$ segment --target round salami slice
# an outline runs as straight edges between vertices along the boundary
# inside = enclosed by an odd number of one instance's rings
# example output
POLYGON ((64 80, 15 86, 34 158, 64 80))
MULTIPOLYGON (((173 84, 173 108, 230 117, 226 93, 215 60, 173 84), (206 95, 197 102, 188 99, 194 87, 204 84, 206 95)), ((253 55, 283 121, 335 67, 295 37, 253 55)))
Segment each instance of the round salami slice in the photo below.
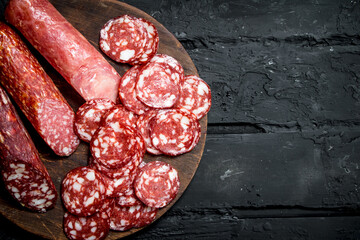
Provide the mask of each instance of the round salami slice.
POLYGON ((158 113, 160 111, 156 110, 151 110, 147 112, 139 117, 136 124, 138 129, 144 140, 146 145, 146 151, 154 155, 159 155, 163 153, 161 152, 155 148, 152 144, 150 136, 150 122, 154 116, 155 117, 158 113))
POLYGON ((90 143, 90 148, 92 155, 99 163, 108 168, 118 168, 123 166, 127 164, 133 157, 138 150, 138 144, 135 135, 134 130, 125 125, 121 124, 118 122, 110 122, 109 124, 101 125, 95 133, 90 143))
POLYGON ((113 109, 108 110, 104 116, 103 115, 102 121, 100 125, 110 124, 114 124, 118 123, 135 128, 136 128, 136 123, 138 116, 136 115, 132 112, 126 109, 123 105, 117 105, 112 108, 113 109))
POLYGON ((135 60, 144 53, 144 47, 147 41, 147 35, 145 27, 138 22, 136 18, 128 15, 123 15, 118 17, 111 19, 104 25, 100 32, 100 42, 99 40, 100 49, 113 60, 118 62, 125 63, 129 63, 135 60))
POLYGON ((111 230, 120 231, 125 231, 134 227, 137 222, 137 219, 140 217, 141 205, 134 206, 128 207, 122 207, 115 205, 111 215, 110 222, 110 228, 111 230))
POLYGON ((194 119, 188 115, 177 109, 172 109, 170 110, 164 111, 158 114, 152 119, 150 124, 151 132, 150 136, 153 146, 160 151, 166 155, 175 156, 188 152, 192 145, 194 138, 194 119))
POLYGON ((183 85, 182 84, 184 80, 184 71, 182 65, 174 58, 168 55, 164 54, 157 54, 149 61, 151 62, 162 63, 166 64, 165 71, 170 75, 173 80, 181 85, 183 85))
POLYGON ((147 36, 147 40, 142 55, 137 59, 129 63, 133 65, 138 64, 144 64, 148 62, 156 53, 158 49, 159 43, 159 37, 158 32, 155 26, 150 22, 142 18, 138 18, 138 21, 145 27, 147 36))
POLYGON ((210 109, 211 105, 211 91, 209 85, 205 81, 198 77, 194 75, 189 75, 185 77, 184 82, 182 86, 182 92, 180 93, 180 97, 174 108, 186 109, 196 115, 197 119, 200 119, 207 114, 210 109))
POLYGON ((81 217, 73 215, 67 212, 64 215, 63 224, 65 233, 68 238, 74 240, 101 240, 106 238, 110 229, 110 218, 106 212, 99 212, 91 216, 85 217, 81 217))
POLYGON ((98 171, 95 170, 88 167, 79 167, 74 169, 67 173, 62 183, 62 197, 63 203, 66 209, 71 213, 78 216, 89 216, 99 211, 100 207, 102 206, 102 202, 105 198, 105 190, 106 192, 105 184, 101 175, 98 171))
POLYGON ((173 79, 171 74, 166 70, 167 64, 155 62, 149 62, 141 69, 138 75, 137 82, 135 88, 135 92, 138 99, 146 105, 153 108, 171 108, 176 102, 180 93, 180 83, 173 79))
POLYGON ((102 117, 105 113, 105 112, 114 107, 115 103, 108 99, 103 99, 97 98, 99 99, 93 99, 88 101, 81 106, 77 111, 75 117, 75 121, 74 128, 75 132, 81 140, 89 143, 91 139, 95 132, 98 128, 101 121, 102 117))
POLYGON ((148 162, 139 172, 134 181, 134 187, 136 196, 147 206, 157 208, 161 208, 169 204, 176 196, 179 190, 180 186, 180 182, 177 170, 170 165, 164 162, 158 161, 148 162))
POLYGON ((133 112, 139 115, 143 114, 150 109, 150 108, 137 99, 135 89, 137 77, 140 70, 142 66, 138 65, 135 65, 126 72, 122 77, 119 86, 119 97, 122 103, 128 110, 133 112))

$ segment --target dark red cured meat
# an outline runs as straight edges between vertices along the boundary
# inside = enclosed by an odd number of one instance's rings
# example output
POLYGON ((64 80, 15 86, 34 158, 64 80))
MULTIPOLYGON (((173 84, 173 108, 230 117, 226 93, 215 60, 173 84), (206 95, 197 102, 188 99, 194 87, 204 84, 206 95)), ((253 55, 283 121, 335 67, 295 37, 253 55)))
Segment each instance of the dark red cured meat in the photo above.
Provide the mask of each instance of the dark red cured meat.
POLYGON ((106 238, 110 229, 110 218, 106 212, 99 212, 91 216, 85 217, 81 217, 73 215, 67 211, 64 215, 63 224, 65 233, 68 238, 74 240, 102 240, 106 238))
POLYGON ((74 126, 75 132, 82 141, 90 142, 90 141, 95 132, 98 128, 100 124, 101 120, 103 116, 107 111, 115 106, 115 103, 108 99, 93 99, 84 103, 77 111, 75 117, 75 122, 74 126))
POLYGON ((18 35, 8 26, 4 23, 0 23, 0 52, 1 56, 0 63, 0 69, 1 75, 0 82, 12 97, 40 135, 44 140, 57 155, 63 156, 67 156, 75 151, 80 142, 73 129, 74 119, 74 112, 46 73, 18 35))
POLYGON ((137 77, 140 70, 142 66, 140 65, 135 65, 126 72, 122 77, 119 86, 119 97, 122 103, 128 110, 133 112, 139 115, 143 114, 150 109, 150 108, 137 99, 135 89, 137 77))
POLYGON ((152 119, 152 118, 156 116, 159 112, 158 110, 151 110, 147 112, 139 117, 137 121, 137 127, 145 142, 146 146, 146 151, 154 155, 159 155, 163 153, 153 147, 150 136, 150 122, 152 119))
POLYGON ((136 128, 136 123, 138 116, 132 112, 126 109, 124 106, 120 105, 115 105, 113 108, 106 112, 102 119, 102 123, 100 125, 119 123, 133 128, 136 128))
POLYGON ((103 177, 106 184, 106 188, 107 190, 106 195, 109 197, 117 197, 122 195, 132 184, 134 179, 133 174, 126 175, 119 178, 110 178, 104 174, 103 173, 103 177))
POLYGON ((211 105, 211 90, 209 86, 205 81, 198 77, 194 75, 189 75, 185 77, 185 78, 180 95, 179 99, 174 108, 186 109, 196 115, 197 119, 200 119, 208 113, 210 109, 211 105))
POLYGON ((135 224, 134 227, 138 228, 143 227, 151 223, 155 220, 158 210, 158 208, 149 207, 142 204, 142 206, 140 210, 140 215, 135 224))
POLYGON ((148 62, 156 53, 158 49, 159 43, 159 39, 158 32, 155 26, 150 22, 142 18, 138 18, 138 21, 145 27, 147 36, 147 40, 141 56, 129 63, 133 65, 138 64, 144 64, 148 62))
POLYGON ((106 197, 106 186, 100 173, 92 168, 86 167, 79 167, 74 169, 67 173, 62 183, 62 188, 61 190, 63 203, 66 209, 71 213, 78 216, 89 216, 99 211, 99 210, 102 205, 103 201, 106 197))
POLYGON ((35 147, 24 126, 4 90, 0 86, 0 160, 1 172, 4 184, 6 188, 9 192, 21 205, 34 211, 43 212, 54 207, 57 197, 57 192, 48 172, 43 164, 35 147))
POLYGON ((150 126, 151 132, 150 136, 153 146, 164 154, 172 156, 176 156, 187 152, 191 150, 191 147, 194 140, 195 124, 194 122, 197 120, 177 109, 172 109, 170 110, 164 111, 156 115, 151 121, 150 126))
POLYGON ((134 187, 136 196, 147 206, 157 208, 161 208, 169 204, 176 196, 179 190, 180 186, 180 182, 177 170, 170 165, 164 162, 158 161, 148 162, 139 172, 134 181, 134 187))
POLYGON ((180 84, 181 85, 183 84, 184 78, 184 71, 182 65, 174 58, 168 55, 164 54, 157 54, 149 61, 151 62, 162 63, 166 64, 165 70, 171 77, 175 82, 180 84))
POLYGON ((120 231, 125 231, 130 229, 134 227, 141 214, 141 210, 142 206, 140 205, 133 206, 129 207, 122 207, 118 206, 115 204, 110 220, 110 228, 111 230, 120 231))
POLYGON ((180 83, 175 80, 172 76, 171 71, 167 71, 168 65, 164 63, 153 62, 149 61, 139 72, 135 88, 135 92, 138 99, 146 105, 153 108, 171 108, 176 102, 180 94, 180 83))
POLYGON ((144 50, 145 45, 147 40, 146 31, 145 27, 138 22, 137 18, 127 15, 123 15, 109 20, 103 27, 100 32, 100 38, 99 45, 102 51, 108 56, 115 61, 123 63, 129 63, 133 61, 141 56, 144 50))
POLYGON ((5 11, 5 17, 8 22, 16 27, 25 37, 45 58, 86 101, 95 98, 108 98, 114 102, 117 100, 118 91, 117 91, 120 79, 119 75, 114 69, 104 58, 86 39, 82 34, 78 31, 46 0, 10 0, 5 11))
POLYGON ((196 116, 196 115, 185 109, 179 109, 182 113, 186 115, 191 119, 192 119, 192 126, 191 126, 193 129, 193 140, 191 146, 184 151, 187 152, 188 152, 195 148, 199 141, 201 137, 201 126, 199 121, 196 116))
POLYGON ((128 189, 124 191, 124 193, 116 198, 116 204, 123 207, 128 207, 137 205, 141 205, 142 203, 136 196, 132 185, 130 185, 128 189))
POLYGON ((112 211, 114 207, 115 202, 115 198, 107 197, 103 202, 102 206, 100 207, 99 212, 105 212, 108 216, 110 218, 112 211))
POLYGON ((125 165, 131 160, 138 150, 138 144, 135 135, 135 130, 129 127, 118 122, 111 122, 108 124, 101 125, 94 135, 90 143, 90 148, 92 155, 96 160, 97 162, 110 169, 117 168, 121 167, 125 165))

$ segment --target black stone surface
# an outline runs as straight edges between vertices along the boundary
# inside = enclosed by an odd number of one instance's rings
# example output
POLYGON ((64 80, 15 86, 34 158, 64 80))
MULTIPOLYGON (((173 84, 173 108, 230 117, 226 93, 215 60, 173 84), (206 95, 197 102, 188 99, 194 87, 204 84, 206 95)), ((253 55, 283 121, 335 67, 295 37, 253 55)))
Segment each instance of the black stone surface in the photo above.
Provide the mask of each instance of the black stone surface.
MULTIPOLYGON (((181 199, 159 221, 127 239, 355 239, 360 239, 360 2, 355 0, 307 0, 295 1, 241 0, 237 1, 215 0, 190 1, 148 0, 130 0, 125 2, 142 10, 154 17, 179 39, 188 52, 199 71, 199 75, 212 87, 213 105, 208 117, 208 135, 204 154, 195 177, 181 199)), ((4 219, 0 219, 0 238, 8 240, 29 239, 40 239, 23 231, 4 219)))

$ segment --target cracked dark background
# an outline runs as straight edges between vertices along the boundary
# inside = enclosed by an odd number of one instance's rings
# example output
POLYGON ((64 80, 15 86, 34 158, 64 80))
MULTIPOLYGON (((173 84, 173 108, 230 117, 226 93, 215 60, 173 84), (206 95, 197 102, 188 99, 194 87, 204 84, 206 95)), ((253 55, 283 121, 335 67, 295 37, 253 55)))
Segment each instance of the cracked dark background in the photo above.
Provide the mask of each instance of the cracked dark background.
MULTIPOLYGON (((130 0, 125 2, 144 11, 161 23, 179 40, 186 49, 198 70, 200 76, 210 85, 212 92, 212 108, 208 116, 208 132, 205 150, 196 175, 181 199, 161 219, 131 238, 142 239, 360 239, 360 1, 308 0, 295 1, 241 0, 237 1, 215 0, 187 1, 153 0, 130 0)), ((0 238, 8 240, 22 239, 25 233, 20 230, 14 232, 11 224, 2 219, 2 231, 0 238)))

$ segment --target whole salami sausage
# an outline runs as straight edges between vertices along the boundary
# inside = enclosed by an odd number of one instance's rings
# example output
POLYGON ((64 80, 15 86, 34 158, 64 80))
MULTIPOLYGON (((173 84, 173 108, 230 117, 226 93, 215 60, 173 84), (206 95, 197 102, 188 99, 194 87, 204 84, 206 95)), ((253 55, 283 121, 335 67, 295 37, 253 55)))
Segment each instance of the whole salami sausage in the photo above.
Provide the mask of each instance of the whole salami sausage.
POLYGON ((29 136, 4 90, 0 87, 0 160, 1 172, 5 187, 14 198, 23 206, 35 211, 43 212, 55 206, 57 197, 57 193, 54 185, 44 165, 41 161, 33 142, 29 136))
POLYGON ((46 0, 10 0, 5 11, 5 17, 8 22, 16 27, 27 39, 47 60, 73 87, 86 101, 95 98, 108 98, 115 102, 117 97, 117 91, 120 79, 119 75, 109 63, 104 58, 85 38, 82 34, 78 31, 46 0))
POLYGON ((44 140, 57 155, 63 156, 67 156, 75 151, 80 142, 73 129, 74 119, 74 112, 49 77, 18 35, 8 26, 4 23, 0 22, 0 73, 1 75, 0 82, 12 97, 40 135, 44 140))

